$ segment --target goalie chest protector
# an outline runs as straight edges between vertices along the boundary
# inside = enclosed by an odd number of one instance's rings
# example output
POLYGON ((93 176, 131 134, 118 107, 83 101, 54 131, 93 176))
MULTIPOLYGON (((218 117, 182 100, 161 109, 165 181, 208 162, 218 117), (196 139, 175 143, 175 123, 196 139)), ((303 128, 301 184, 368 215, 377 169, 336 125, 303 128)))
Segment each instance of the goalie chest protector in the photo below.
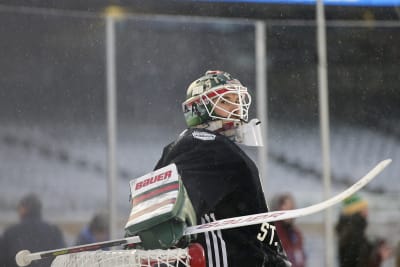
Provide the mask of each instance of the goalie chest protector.
POLYGON ((142 241, 139 246, 145 249, 164 249, 172 247, 178 244, 184 238, 186 238, 186 242, 190 242, 190 236, 183 236, 183 232, 186 227, 196 224, 196 215, 188 195, 179 175, 175 164, 171 164, 131 181, 130 184, 132 209, 127 223, 125 227, 126 236, 130 236, 139 235, 142 241))

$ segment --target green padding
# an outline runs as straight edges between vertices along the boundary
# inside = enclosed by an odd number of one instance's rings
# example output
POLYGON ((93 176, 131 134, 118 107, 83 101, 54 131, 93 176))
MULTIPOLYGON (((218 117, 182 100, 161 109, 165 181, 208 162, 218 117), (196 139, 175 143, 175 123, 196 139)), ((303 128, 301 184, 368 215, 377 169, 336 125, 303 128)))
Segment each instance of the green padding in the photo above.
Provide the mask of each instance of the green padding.
POLYGON ((181 241, 190 242, 190 236, 183 236, 183 232, 186 226, 196 225, 196 215, 191 202, 183 185, 179 177, 179 190, 176 203, 170 212, 165 213, 151 218, 147 220, 130 226, 125 228, 126 236, 130 236, 139 235, 142 241, 139 246, 144 249, 166 249, 177 245, 181 241))

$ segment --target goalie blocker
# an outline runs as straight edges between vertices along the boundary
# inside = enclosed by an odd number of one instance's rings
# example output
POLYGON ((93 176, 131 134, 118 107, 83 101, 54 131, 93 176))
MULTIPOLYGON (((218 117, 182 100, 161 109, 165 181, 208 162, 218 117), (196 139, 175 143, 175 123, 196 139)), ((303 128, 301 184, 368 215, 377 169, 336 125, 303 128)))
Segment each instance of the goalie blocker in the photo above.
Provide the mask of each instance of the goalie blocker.
POLYGON ((171 164, 131 181, 130 186, 131 193, 130 200, 132 204, 132 208, 127 222, 125 228, 125 236, 139 236, 142 241, 138 246, 144 249, 165 249, 180 245, 187 246, 191 240, 191 235, 184 235, 184 230, 188 227, 196 224, 196 215, 191 202, 180 178, 175 164, 171 164))

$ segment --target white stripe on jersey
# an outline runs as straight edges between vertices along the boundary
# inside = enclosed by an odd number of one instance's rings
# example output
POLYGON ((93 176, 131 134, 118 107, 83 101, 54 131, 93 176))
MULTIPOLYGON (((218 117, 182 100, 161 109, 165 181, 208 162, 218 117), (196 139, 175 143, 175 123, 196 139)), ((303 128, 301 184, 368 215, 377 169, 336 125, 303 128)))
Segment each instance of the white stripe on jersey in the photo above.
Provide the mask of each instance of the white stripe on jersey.
MULTIPOLYGON (((207 249, 208 266, 209 267, 213 267, 212 255, 210 241, 210 232, 205 232, 205 237, 207 249)), ((206 222, 204 218, 201 218, 202 225, 203 224, 207 223, 206 222)))
MULTIPOLYGON (((221 230, 219 230, 218 229, 217 234, 221 241, 222 249, 223 265, 224 266, 228 266, 227 257, 226 243, 225 242, 222 236, 221 230)), ((216 220, 214 213, 211 213, 210 215, 213 220, 213 221, 217 221, 216 220)))
MULTIPOLYGON (((226 244, 223 238, 220 230, 215 231, 205 232, 205 237, 207 249, 208 266, 213 267, 215 262, 215 267, 228 267, 227 257, 226 244), (223 261, 221 263, 221 256, 223 261), (222 251, 222 255, 221 254, 222 251)), ((210 217, 206 214, 201 220, 203 224, 208 223, 212 221, 216 221, 215 215, 211 212, 210 217)))

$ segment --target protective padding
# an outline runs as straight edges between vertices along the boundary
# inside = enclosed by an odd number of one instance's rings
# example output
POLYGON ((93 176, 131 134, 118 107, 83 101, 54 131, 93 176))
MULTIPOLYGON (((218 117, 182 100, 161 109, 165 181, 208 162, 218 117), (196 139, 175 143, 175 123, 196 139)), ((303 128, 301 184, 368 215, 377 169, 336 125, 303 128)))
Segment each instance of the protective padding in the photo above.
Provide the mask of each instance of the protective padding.
POLYGON ((190 242, 190 236, 183 236, 183 232, 186 227, 196 224, 196 216, 193 207, 179 175, 175 164, 171 164, 134 180, 130 181, 132 209, 127 223, 125 227, 126 236, 130 236, 139 235, 142 241, 138 246, 144 249, 164 249, 174 247, 180 242, 190 242))

